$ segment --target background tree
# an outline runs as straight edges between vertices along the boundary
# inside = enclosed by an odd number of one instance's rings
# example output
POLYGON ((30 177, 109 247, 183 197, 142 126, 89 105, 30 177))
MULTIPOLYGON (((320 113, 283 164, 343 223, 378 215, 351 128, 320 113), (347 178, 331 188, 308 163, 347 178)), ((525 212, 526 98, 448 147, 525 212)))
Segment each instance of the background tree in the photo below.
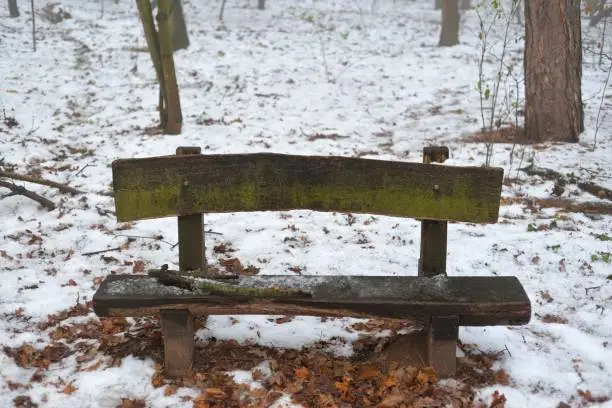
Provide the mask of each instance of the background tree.
POLYGON ((451 46, 459 44, 459 23, 460 19, 459 12, 459 5, 458 0, 443 0, 442 9, 442 23, 439 46, 451 46))
POLYGON ((148 48, 152 59, 160 87, 159 100, 160 124, 167 134, 180 134, 182 126, 182 117, 178 86, 174 67, 171 24, 170 23, 172 8, 171 0, 160 0, 158 6, 158 12, 156 17, 157 29, 153 17, 152 6, 149 0, 137 0, 137 5, 144 30, 148 48))
POLYGON ((554 2, 554 7, 550 0, 530 0, 524 2, 525 10, 525 40, 524 63, 525 91, 525 137, 531 142, 552 140, 570 142, 578 142, 579 134, 584 130, 581 90, 582 62, 580 0, 570 0, 554 2))
POLYGON ((8 0, 9 16, 15 18, 20 16, 16 0, 8 0))
POLYGON ((260 10, 264 10, 265 8, 265 0, 258 0, 258 9, 260 10))
POLYGON ((184 17, 184 13, 182 8, 182 4, 181 0, 172 0, 172 38, 173 50, 176 51, 181 49, 185 49, 190 45, 189 41, 184 17))

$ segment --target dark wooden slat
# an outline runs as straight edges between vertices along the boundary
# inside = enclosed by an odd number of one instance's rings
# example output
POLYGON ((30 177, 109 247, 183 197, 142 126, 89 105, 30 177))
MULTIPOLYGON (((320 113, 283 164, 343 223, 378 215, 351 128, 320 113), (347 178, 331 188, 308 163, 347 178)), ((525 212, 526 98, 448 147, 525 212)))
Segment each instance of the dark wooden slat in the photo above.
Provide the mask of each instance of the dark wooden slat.
POLYGON ((117 218, 122 221, 199 213, 304 209, 364 213, 443 220, 493 223, 497 221, 503 173, 502 168, 457 167, 338 157, 297 156, 276 154, 258 153, 259 154, 171 156, 120 160, 113 161, 113 176, 117 218))
POLYGON ((312 297, 284 297, 275 299, 257 300, 250 296, 234 294, 230 296, 196 293, 159 284, 153 277, 130 275, 109 275, 94 296, 94 310, 100 316, 122 315, 127 316, 154 314, 164 309, 188 309, 195 314, 286 314, 322 316, 352 316, 402 318, 412 318, 429 323, 430 316, 457 316, 460 325, 471 326, 506 324, 511 325, 528 323, 531 313, 530 302, 520 282, 514 277, 436 277, 432 278, 384 276, 273 276, 269 275, 242 277, 240 284, 246 287, 291 287, 311 293, 312 297))

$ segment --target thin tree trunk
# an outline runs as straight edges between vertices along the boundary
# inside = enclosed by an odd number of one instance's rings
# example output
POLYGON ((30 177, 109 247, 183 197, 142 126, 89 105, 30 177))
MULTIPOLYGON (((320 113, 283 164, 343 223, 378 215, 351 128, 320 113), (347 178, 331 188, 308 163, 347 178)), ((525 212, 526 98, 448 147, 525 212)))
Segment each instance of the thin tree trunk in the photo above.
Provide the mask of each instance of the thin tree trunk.
POLYGON ((166 134, 180 134, 182 127, 182 117, 178 87, 173 59, 172 40, 172 33, 170 19, 170 15, 172 8, 172 0, 160 0, 158 6, 158 12, 157 17, 159 46, 164 82, 164 93, 166 97, 166 117, 167 121, 164 130, 166 134))
POLYGON ((9 12, 10 17, 15 18, 15 17, 19 17, 20 14, 18 9, 17 2, 16 0, 8 0, 8 4, 9 12))
POLYGON ((258 9, 260 10, 264 10, 265 8, 265 0, 258 0, 258 9))
POLYGON ((453 46, 459 44, 459 9, 458 0, 443 0, 442 15, 442 25, 439 46, 453 46))
POLYGON ((160 87, 159 109, 160 117, 160 125, 162 128, 166 128, 167 119, 166 104, 167 98, 165 94, 164 78, 162 66, 158 37, 153 18, 152 10, 152 6, 149 0, 137 0, 137 5, 139 13, 143 26, 148 49, 151 56, 156 74, 160 87))
POLYGON ((529 142, 552 141, 577 142, 584 126, 581 92, 582 60, 581 37, 581 19, 580 0, 530 0, 524 1, 525 11, 525 40, 524 63, 525 91, 525 136, 529 142))
POLYGON ((186 26, 182 4, 181 0, 173 0, 172 17, 172 42, 174 51, 182 49, 186 49, 189 45, 189 41, 186 26))

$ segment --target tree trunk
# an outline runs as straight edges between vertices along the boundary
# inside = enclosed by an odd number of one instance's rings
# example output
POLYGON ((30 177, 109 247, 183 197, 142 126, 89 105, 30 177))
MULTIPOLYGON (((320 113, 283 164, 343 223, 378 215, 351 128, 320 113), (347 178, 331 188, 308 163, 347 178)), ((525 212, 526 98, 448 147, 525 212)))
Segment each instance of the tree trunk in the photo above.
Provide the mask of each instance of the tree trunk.
POLYGON ((442 25, 439 46, 453 46, 459 44, 459 19, 460 21, 458 0, 443 0, 442 11, 442 25))
POLYGON ((260 10, 264 10, 265 8, 265 0, 258 0, 258 9, 260 10))
POLYGON ((159 0, 157 19, 158 31, 159 51, 164 79, 163 84, 166 107, 166 124, 164 130, 166 134, 180 134, 182 127, 182 117, 178 87, 173 59, 172 40, 172 33, 170 20, 170 16, 172 8, 172 0, 159 0))
POLYGON ((552 141, 578 142, 579 135, 584 129, 581 93, 582 60, 581 37, 581 19, 580 0, 530 0, 525 2, 525 40, 524 63, 525 91, 525 137, 529 142, 552 141))
POLYGON ((189 41, 182 6, 181 0, 173 0, 172 17, 172 38, 173 50, 176 51, 181 49, 185 49, 190 45, 189 41))
POLYGON ((470 0, 461 0, 460 7, 463 10, 468 10, 472 8, 470 0))
POLYGON ((442 9, 443 1, 444 0, 435 0, 435 2, 434 6, 436 10, 442 9))
POLYGON ((8 0, 8 4, 9 12, 10 17, 14 18, 20 16, 16 0, 8 0))
POLYGON ((151 56, 154 67, 160 88, 159 101, 158 107, 160 116, 160 125, 163 129, 166 127, 167 117, 165 105, 166 97, 164 91, 164 78, 161 60, 158 35, 156 30, 152 12, 152 3, 148 0, 137 0, 137 5, 140 17, 142 22, 148 49, 151 56))

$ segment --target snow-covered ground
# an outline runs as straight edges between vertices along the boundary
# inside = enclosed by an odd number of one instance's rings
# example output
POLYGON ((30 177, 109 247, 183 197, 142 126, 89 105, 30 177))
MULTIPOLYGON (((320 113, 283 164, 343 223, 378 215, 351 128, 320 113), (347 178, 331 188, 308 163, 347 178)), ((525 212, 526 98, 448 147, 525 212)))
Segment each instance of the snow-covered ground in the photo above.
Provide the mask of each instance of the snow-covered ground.
MULTIPOLYGON (((86 306, 104 275, 137 272, 166 263, 177 266, 176 225, 172 218, 117 225, 113 212, 110 163, 113 159, 172 154, 177 146, 202 146, 204 153, 239 153, 260 152, 352 156, 420 162, 423 145, 448 144, 453 165, 483 165, 486 146, 462 141, 482 127, 478 93, 479 21, 474 11, 462 12, 461 46, 438 48, 440 14, 429 0, 268 1, 268 11, 256 11, 255 1, 228 0, 223 24, 217 20, 219 1, 185 1, 191 46, 175 55, 184 119, 183 134, 169 137, 148 131, 157 121, 157 87, 134 2, 106 0, 102 17, 99 1, 64 0, 59 6, 71 16, 55 24, 43 18, 43 5, 37 4, 36 53, 31 50, 31 15, 23 8, 18 19, 0 18, 0 118, 14 118, 18 126, 0 122, 0 169, 45 177, 84 190, 87 194, 71 197, 52 188, 18 182, 56 202, 58 208, 48 212, 26 197, 10 196, 0 202, 0 406, 89 407, 129 406, 130 400, 142 400, 150 407, 193 406, 201 390, 186 386, 169 393, 153 381, 158 370, 151 358, 126 357, 119 363, 99 351, 112 327, 102 326, 102 333, 89 332, 101 324, 86 306), (81 341, 67 341, 69 331, 80 331, 81 341), (312 138, 312 134, 335 134, 346 137, 312 138), (114 251, 93 255, 85 253, 119 247, 114 251)), ((493 369, 505 371, 507 379, 478 390, 479 397, 488 402, 496 389, 507 397, 507 407, 612 406, 612 221, 609 204, 568 184, 562 197, 574 203, 595 202, 608 208, 608 215, 527 206, 526 201, 551 198, 554 183, 517 170, 532 162, 612 189, 612 89, 603 89, 610 60, 599 61, 600 27, 583 27, 585 130, 578 145, 550 144, 535 146, 494 145, 492 164, 503 167, 511 180, 505 185, 499 225, 449 224, 448 271, 450 275, 518 275, 534 305, 531 324, 519 327, 461 328, 460 339, 479 353, 498 353, 493 369)), ((419 223, 409 219, 295 211, 282 213, 206 214, 207 229, 220 233, 207 235, 207 257, 212 264, 231 255, 267 274, 286 274, 298 267, 303 274, 417 274, 419 223), (212 251, 220 243, 233 251, 212 251)), ((340 337, 350 342, 334 351, 348 355, 358 332, 346 329, 354 320, 303 317, 279 324, 267 316, 213 317, 197 332, 202 341, 213 337, 282 348, 297 348, 340 337)), ((507 60, 519 80, 522 75, 522 27, 512 23, 507 60)), ((492 84, 502 46, 501 26, 494 31, 484 65, 486 83, 492 84)), ((253 371, 235 372, 236 381, 253 381, 253 371)), ((129 331, 142 322, 130 318, 122 329, 129 331)), ((602 51, 612 56, 612 42, 607 38, 602 51)), ((511 101, 503 101, 499 109, 511 111, 511 101)), ((7 16, 6 2, 0 3, 0 15, 7 16)), ((287 395, 278 403, 291 404, 287 395)))

